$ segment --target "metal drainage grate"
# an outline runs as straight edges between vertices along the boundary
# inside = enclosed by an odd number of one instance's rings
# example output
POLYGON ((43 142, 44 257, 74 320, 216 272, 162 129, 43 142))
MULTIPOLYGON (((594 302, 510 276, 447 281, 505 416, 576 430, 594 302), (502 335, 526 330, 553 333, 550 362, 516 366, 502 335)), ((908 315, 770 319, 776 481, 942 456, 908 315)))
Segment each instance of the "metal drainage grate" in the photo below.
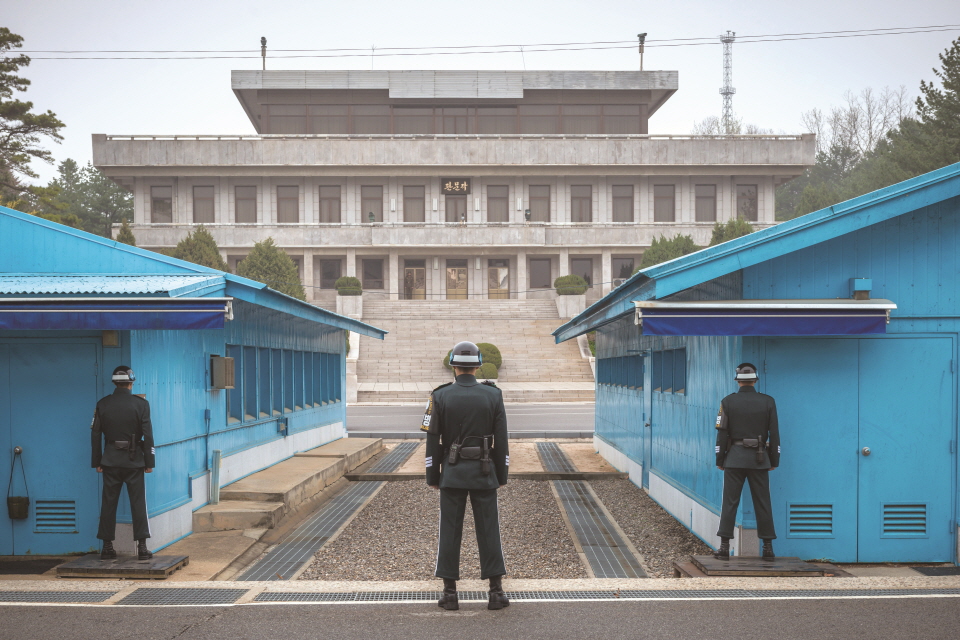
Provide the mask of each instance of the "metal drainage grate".
POLYGON ((550 442, 537 443, 537 450, 545 471, 552 472, 561 472, 568 473, 577 472, 576 468, 556 443, 550 442))
POLYGON ((318 512, 295 529, 287 538, 236 579, 240 581, 283 580, 290 579, 303 565, 311 561, 316 552, 324 545, 382 484, 381 482, 370 482, 363 481, 351 484, 325 504, 318 512))
MULTIPOLYGON (((341 592, 329 593, 307 592, 263 592, 257 595, 253 602, 430 602, 438 600, 441 595, 441 591, 417 592, 393 592, 341 592)), ((488 597, 487 592, 475 591, 459 591, 459 602, 486 602, 488 597)))
POLYGON ((119 601, 117 605, 219 605, 232 604, 248 591, 245 589, 185 588, 139 588, 119 601))
POLYGON ((92 603, 103 602, 115 595, 116 591, 0 591, 0 602, 58 603, 92 603))
POLYGON ((385 473, 392 472, 399 468, 414 451, 420 446, 420 442, 401 442, 394 447, 390 452, 365 472, 367 473, 385 473))
POLYGON ((946 567, 911 567, 916 571, 926 576, 955 576, 960 575, 960 566, 948 566, 946 567))

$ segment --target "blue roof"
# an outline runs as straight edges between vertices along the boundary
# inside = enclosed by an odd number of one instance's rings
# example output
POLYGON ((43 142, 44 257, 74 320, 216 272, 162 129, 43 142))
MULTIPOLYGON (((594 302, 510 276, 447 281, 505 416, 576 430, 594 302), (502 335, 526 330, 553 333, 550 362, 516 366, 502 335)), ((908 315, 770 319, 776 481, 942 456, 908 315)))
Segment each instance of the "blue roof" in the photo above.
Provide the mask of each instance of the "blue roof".
POLYGON ((634 312, 634 300, 661 299, 694 286, 798 250, 960 195, 960 162, 756 232, 637 272, 628 280, 553 332, 558 343, 588 332, 634 312))
POLYGON ((386 331, 290 297, 252 280, 121 243, 5 207, 0 206, 0 275, 9 286, 0 285, 0 294, 45 295, 70 293, 100 295, 143 295, 147 293, 176 297, 187 295, 198 297, 229 296, 297 317, 380 339, 384 338, 386 331), (12 291, 32 286, 32 290, 12 291), (144 290, 151 288, 159 288, 151 293, 144 290))

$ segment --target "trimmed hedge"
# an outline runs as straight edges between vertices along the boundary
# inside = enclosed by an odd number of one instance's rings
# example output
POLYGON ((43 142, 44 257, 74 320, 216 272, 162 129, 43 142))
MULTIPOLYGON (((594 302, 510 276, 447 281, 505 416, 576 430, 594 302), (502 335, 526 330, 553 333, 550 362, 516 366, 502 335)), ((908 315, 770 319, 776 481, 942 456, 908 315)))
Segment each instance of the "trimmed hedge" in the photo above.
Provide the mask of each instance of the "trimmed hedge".
MULTIPOLYGON (((478 343, 477 345, 480 350, 484 365, 491 364, 498 370, 502 365, 502 355, 498 347, 490 343, 478 343)), ((445 368, 452 371, 452 368, 449 364, 449 359, 452 349, 447 352, 442 361, 445 368)))
POLYGON ((335 282, 335 285, 338 295, 345 296, 357 296, 362 295, 362 284, 358 278, 349 276, 339 277, 335 282))
POLYGON ((571 274, 571 275, 562 276, 557 278, 554 283, 555 288, 558 295, 580 295, 585 293, 588 287, 586 280, 580 276, 571 274))
POLYGON ((477 378, 482 379, 498 379, 498 371, 495 365, 491 363, 484 363, 480 368, 477 374, 477 378))

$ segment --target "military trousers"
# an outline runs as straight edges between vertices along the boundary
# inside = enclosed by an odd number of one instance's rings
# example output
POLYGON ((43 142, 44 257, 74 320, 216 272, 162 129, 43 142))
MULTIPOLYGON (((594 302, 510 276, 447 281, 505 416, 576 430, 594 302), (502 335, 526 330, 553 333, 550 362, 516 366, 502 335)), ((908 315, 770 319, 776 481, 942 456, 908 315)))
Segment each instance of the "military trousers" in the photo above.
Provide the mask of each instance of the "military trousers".
POLYGON ((474 490, 450 488, 440 488, 440 512, 439 541, 435 576, 455 580, 460 580, 460 555, 464 518, 468 494, 472 506, 481 567, 481 579, 505 575, 506 571, 501 544, 497 495, 497 489, 474 490))
POLYGON ((103 489, 98 533, 96 537, 107 542, 115 539, 116 525, 116 513, 122 486, 126 485, 132 514, 134 539, 138 540, 150 538, 150 533, 145 494, 144 468, 109 467, 105 465, 102 470, 103 489))
POLYGON ((724 475, 722 506, 719 530, 717 536, 725 538, 733 538, 737 511, 740 503, 743 487, 745 480, 749 482, 757 524, 757 534, 760 539, 776 539, 773 520, 769 486, 768 469, 725 468, 724 475))

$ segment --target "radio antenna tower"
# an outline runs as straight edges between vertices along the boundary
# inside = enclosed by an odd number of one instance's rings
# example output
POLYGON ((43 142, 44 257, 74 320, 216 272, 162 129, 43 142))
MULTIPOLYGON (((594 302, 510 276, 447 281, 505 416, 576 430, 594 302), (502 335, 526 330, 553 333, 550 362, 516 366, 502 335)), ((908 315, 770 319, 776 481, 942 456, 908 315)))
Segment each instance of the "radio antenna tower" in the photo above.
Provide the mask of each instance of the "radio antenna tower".
POLYGON ((734 125, 734 119, 732 105, 732 98, 736 91, 732 84, 732 45, 735 40, 735 32, 729 31, 719 37, 723 45, 723 87, 719 90, 723 98, 722 125, 723 133, 728 134, 733 133, 734 125))

